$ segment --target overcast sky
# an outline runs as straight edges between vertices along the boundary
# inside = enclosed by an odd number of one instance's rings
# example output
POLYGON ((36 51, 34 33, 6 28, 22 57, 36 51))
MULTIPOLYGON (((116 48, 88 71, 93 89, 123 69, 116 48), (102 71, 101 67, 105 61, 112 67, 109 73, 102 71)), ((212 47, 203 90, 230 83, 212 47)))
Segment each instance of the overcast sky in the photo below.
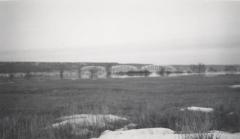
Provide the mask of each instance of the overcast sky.
POLYGON ((240 1, 218 0, 17 0, 0 0, 0 61, 47 61, 96 62, 146 63, 159 64, 191 64, 201 62, 207 64, 240 64, 240 1))

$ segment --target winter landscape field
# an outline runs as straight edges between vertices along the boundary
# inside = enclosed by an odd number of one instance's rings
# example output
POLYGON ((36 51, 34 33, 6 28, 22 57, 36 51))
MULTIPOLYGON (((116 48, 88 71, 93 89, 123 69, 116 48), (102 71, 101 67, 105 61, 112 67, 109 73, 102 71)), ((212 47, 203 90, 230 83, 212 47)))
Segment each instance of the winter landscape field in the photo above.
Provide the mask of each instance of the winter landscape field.
POLYGON ((0 139, 240 139, 240 0, 0 0, 0 139))
POLYGON ((240 82, 240 75, 223 75, 207 77, 202 75, 192 75, 194 76, 139 78, 113 79, 83 80, 84 79, 75 80, 40 80, 36 79, 24 80, 26 79, 5 80, 0 82, 0 139, 86 139, 93 138, 108 139, 112 138, 127 139, 126 134, 131 134, 140 131, 140 136, 132 135, 131 138, 138 139, 144 138, 155 139, 160 137, 155 135, 151 138, 144 134, 152 134, 156 133, 159 134, 158 130, 167 134, 160 138, 169 139, 169 134, 186 135, 184 137, 192 139, 210 139, 219 137, 214 135, 208 136, 211 132, 222 132, 231 135, 237 135, 234 139, 239 137, 240 125, 240 90, 239 86, 240 82), (113 136, 108 136, 108 132, 113 132, 113 136), (116 136, 116 134, 124 134, 125 136, 116 136), (143 130, 148 128, 147 132, 143 130))

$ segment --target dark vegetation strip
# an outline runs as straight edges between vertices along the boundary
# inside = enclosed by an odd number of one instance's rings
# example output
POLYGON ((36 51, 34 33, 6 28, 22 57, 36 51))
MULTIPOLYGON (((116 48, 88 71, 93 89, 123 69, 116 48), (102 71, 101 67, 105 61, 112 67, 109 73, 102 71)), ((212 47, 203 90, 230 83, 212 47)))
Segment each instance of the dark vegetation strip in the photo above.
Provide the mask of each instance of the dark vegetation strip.
POLYGON ((86 113, 100 114, 114 114, 127 117, 129 121, 138 124, 137 128, 160 127, 165 127, 170 128, 178 132, 205 132, 211 130, 221 130, 231 132, 236 132, 240 131, 240 107, 239 103, 240 97, 239 90, 230 88, 229 85, 240 83, 240 76, 226 76, 210 77, 192 76, 190 77, 158 78, 125 79, 89 80, 78 80, 74 81, 68 80, 57 81, 49 80, 42 81, 36 80, 17 80, 12 84, 0 84, 0 138, 5 139, 73 139, 77 138, 86 139, 90 137, 95 137, 99 136, 101 132, 107 129, 113 130, 121 127, 121 123, 114 125, 110 125, 100 129, 93 128, 89 134, 79 135, 73 135, 71 127, 54 130, 45 128, 55 122, 55 119, 66 115, 86 113), (179 111, 180 107, 197 106, 213 107, 215 111, 209 114, 197 112, 185 112, 179 111))

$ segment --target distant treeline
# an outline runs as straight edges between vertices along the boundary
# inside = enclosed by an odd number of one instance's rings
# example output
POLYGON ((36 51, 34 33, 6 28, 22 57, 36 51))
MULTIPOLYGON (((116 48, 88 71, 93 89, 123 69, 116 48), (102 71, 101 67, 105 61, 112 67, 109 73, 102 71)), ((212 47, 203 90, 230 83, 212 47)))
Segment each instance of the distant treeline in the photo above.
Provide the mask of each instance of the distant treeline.
POLYGON ((83 66, 88 65, 88 66, 91 65, 103 66, 105 67, 118 64, 119 63, 88 63, 74 62, 76 63, 68 62, 0 62, 0 73, 15 73, 20 72, 24 73, 33 72, 47 72, 63 70, 77 70, 83 66))
MULTIPOLYGON (((61 72, 66 71, 79 70, 84 66, 102 66, 106 68, 108 73, 111 66, 118 65, 120 64, 118 63, 100 63, 80 62, 0 62, 0 73, 19 73, 40 72, 48 72, 57 71, 61 72)), ((212 65, 196 64, 194 65, 173 65, 179 72, 184 71, 188 71, 196 73, 202 73, 207 71, 214 72, 219 72, 223 71, 232 72, 240 71, 240 65, 212 65)), ((127 73, 118 73, 120 74, 133 76, 137 74, 145 75, 149 75, 148 71, 131 71, 127 73)), ((145 64, 127 64, 129 65, 133 65, 139 67, 143 66, 145 64)), ((165 72, 164 69, 160 71, 159 75, 165 72)))
POLYGON ((120 75, 134 76, 147 76, 151 74, 151 72, 147 70, 144 70, 140 71, 133 71, 123 72, 119 72, 115 74, 120 75))

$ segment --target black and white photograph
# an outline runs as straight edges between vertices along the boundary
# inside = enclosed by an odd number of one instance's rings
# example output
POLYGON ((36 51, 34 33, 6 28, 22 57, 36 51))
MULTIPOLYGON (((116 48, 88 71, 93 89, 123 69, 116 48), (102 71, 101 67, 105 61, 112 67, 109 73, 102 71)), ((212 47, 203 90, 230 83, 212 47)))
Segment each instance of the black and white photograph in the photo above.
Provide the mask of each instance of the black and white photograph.
POLYGON ((240 139, 240 0, 0 0, 0 139, 240 139))

